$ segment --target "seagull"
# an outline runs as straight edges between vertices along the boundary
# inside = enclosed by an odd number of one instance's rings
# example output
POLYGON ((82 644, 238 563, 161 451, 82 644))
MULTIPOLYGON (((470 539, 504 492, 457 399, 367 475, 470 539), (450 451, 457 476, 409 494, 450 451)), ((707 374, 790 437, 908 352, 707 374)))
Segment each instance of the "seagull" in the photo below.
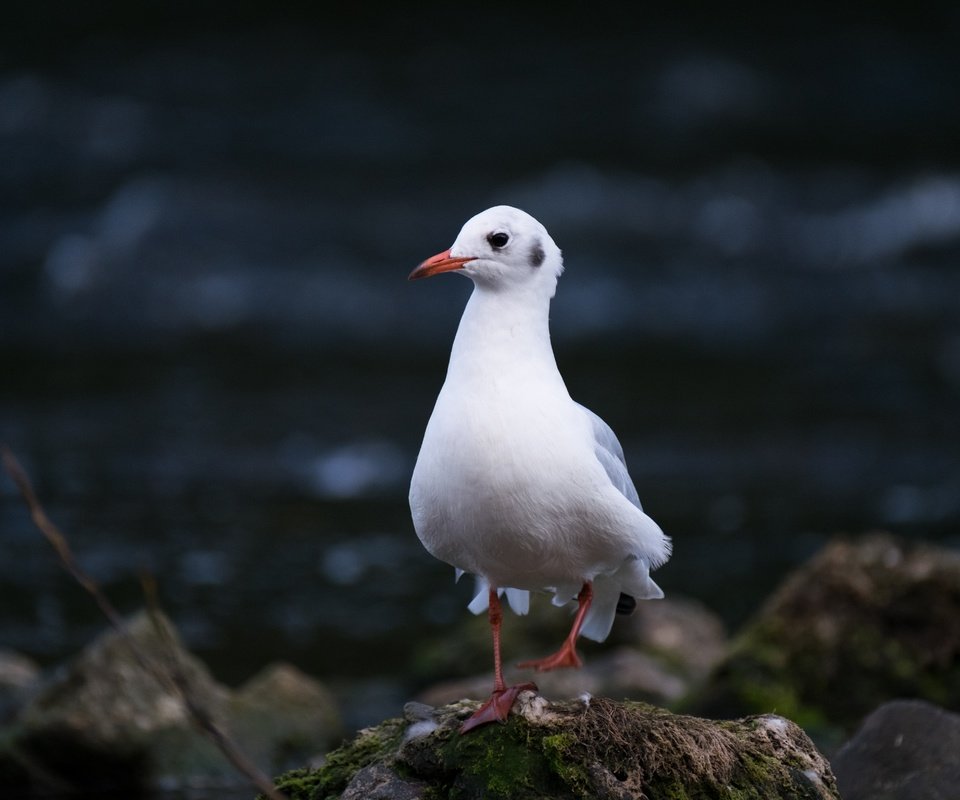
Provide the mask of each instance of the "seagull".
POLYGON ((500 644, 502 617, 501 596, 518 615, 528 612, 530 592, 551 592, 555 606, 578 604, 571 631, 555 654, 518 665, 539 671, 582 666, 575 647, 579 635, 602 643, 608 636, 616 613, 630 613, 638 600, 664 597, 649 573, 670 558, 671 541, 644 511, 626 467, 623 450, 613 431, 600 417, 571 398, 558 369, 550 341, 549 308, 564 266, 561 252, 542 224, 521 209, 503 205, 484 210, 466 222, 451 247, 422 262, 409 276, 410 281, 452 271, 469 277, 474 285, 455 336, 445 380, 428 423, 411 480, 409 503, 416 533, 429 554, 453 566, 458 580, 465 572, 475 576, 478 591, 468 607, 475 615, 487 611, 493 639, 494 687, 489 700, 461 726, 461 734, 495 721, 504 722, 521 691, 537 689, 532 682, 507 687, 503 675, 500 644))

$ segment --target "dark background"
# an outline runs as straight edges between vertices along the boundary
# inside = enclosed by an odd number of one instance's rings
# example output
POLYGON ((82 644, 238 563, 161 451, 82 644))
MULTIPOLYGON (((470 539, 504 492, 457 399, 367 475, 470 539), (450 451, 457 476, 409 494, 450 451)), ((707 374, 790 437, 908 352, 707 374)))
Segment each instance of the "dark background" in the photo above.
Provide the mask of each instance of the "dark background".
MULTIPOLYGON (((656 576, 669 595, 697 597, 736 627, 786 572, 836 533, 885 528, 907 536, 960 545, 960 51, 955 3, 750 11, 631 7, 369 6, 353 12, 310 4, 118 3, 24 4, 5 10, 0 52, 0 436, 24 461, 52 518, 66 531, 82 563, 125 611, 139 607, 141 570, 157 576, 162 602, 196 652, 227 682, 239 682, 279 657, 337 685, 351 725, 393 714, 416 687, 408 668, 420 641, 462 625, 470 589, 419 548, 405 503, 407 483, 469 285, 455 276, 410 286, 405 277, 417 262, 450 245, 466 218, 497 202, 521 206, 546 224, 567 259, 551 320, 557 357, 574 397, 600 413, 618 433, 646 509, 674 539, 675 556, 656 576)), ((105 624, 96 609, 61 571, 4 477, 0 482, 0 643, 49 664, 68 656, 105 624)))

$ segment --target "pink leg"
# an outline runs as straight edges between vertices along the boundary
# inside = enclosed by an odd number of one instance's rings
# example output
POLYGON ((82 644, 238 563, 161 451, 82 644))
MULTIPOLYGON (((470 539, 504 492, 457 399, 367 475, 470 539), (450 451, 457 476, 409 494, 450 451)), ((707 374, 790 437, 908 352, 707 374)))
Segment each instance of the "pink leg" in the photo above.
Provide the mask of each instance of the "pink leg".
POLYGON ((495 587, 491 587, 489 597, 489 617, 493 638, 494 662, 494 688, 489 700, 469 718, 463 723, 459 730, 463 734, 483 725, 494 722, 505 722, 514 703, 521 692, 527 690, 537 691, 537 686, 531 682, 507 687, 504 680, 502 669, 500 634, 502 619, 502 611, 498 595, 495 587))
POLYGON ((532 668, 539 672, 565 667, 581 667, 582 663, 577 653, 575 646, 587 612, 590 607, 593 595, 591 582, 585 582, 578 596, 578 610, 571 629, 559 650, 553 654, 544 658, 520 663, 518 666, 522 668, 532 668))

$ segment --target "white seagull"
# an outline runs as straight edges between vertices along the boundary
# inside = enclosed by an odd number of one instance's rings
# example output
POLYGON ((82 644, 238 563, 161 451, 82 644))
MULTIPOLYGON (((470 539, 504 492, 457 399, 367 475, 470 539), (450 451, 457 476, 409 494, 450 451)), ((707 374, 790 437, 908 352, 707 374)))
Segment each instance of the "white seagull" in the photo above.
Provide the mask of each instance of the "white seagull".
POLYGON ((462 733, 489 722, 505 720, 520 690, 537 688, 532 684, 505 686, 500 653, 501 594, 518 615, 528 612, 530 591, 550 591, 557 606, 579 601, 574 623, 560 649, 551 656, 519 665, 540 671, 582 665, 574 646, 579 635, 601 642, 608 636, 616 612, 629 613, 637 600, 664 596, 648 573, 668 560, 672 545, 655 522, 644 513, 625 464, 622 448, 610 427, 592 411, 572 400, 556 365, 549 334, 549 306, 563 268, 561 252, 543 226, 523 210, 499 205, 476 215, 464 225, 451 248, 424 261, 408 276, 413 280, 455 270, 475 282, 453 344, 446 378, 428 424, 411 481, 409 499, 415 530, 430 554, 477 578, 478 592, 469 607, 473 614, 488 610, 493 638, 495 682, 490 699, 460 728, 462 733))

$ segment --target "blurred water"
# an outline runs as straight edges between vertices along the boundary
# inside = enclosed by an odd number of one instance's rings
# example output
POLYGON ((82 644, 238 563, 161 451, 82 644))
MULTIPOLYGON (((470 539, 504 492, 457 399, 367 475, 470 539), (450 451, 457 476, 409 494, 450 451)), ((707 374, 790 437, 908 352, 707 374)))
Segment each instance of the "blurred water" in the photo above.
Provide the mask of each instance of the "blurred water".
MULTIPOLYGON (((932 20, 927 27, 855 22, 728 38, 708 23, 659 17, 645 31, 543 30, 542 21, 519 18, 495 59, 468 58, 457 44, 421 30, 410 48, 377 30, 370 41, 284 27, 131 38, 109 31, 43 57, 7 49, 0 76, 0 434, 21 457, 85 566, 124 609, 140 603, 139 571, 157 575, 164 605, 219 677, 235 683, 279 656, 339 685, 354 725, 394 712, 412 688, 404 673, 421 637, 458 626, 469 591, 418 547, 405 505, 407 482, 469 285, 456 277, 410 286, 404 277, 419 260, 449 245, 466 218, 494 202, 522 206, 546 223, 567 259, 552 318, 556 354, 573 395, 602 415, 618 432, 646 508, 675 539, 675 556, 656 579, 670 593, 699 596, 735 625, 785 573, 833 533, 879 527, 958 545, 960 453, 960 108, 950 90, 960 59, 932 20)), ((0 642, 51 663, 81 646, 103 621, 56 564, 5 480, 0 485, 0 642)))

